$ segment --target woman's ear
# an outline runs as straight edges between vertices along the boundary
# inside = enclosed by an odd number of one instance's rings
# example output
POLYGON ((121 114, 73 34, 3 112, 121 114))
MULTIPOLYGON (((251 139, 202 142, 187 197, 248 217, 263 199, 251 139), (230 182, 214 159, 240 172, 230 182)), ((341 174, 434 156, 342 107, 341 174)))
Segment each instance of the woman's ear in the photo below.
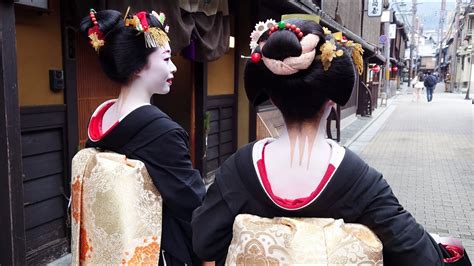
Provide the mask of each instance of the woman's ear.
POLYGON ((143 69, 144 68, 140 68, 136 70, 133 75, 135 77, 141 77, 143 69))

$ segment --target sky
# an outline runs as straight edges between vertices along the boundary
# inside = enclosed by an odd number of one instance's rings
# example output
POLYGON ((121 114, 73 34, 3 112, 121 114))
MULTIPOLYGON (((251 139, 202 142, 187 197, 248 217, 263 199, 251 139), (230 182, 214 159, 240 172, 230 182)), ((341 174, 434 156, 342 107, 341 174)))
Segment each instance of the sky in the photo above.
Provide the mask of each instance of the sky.
MULTIPOLYGON (((424 31, 430 31, 438 29, 439 25, 439 15, 441 8, 441 0, 417 0, 417 15, 421 20, 423 27, 424 31)), ((446 10, 449 18, 449 13, 454 13, 456 6, 456 0, 446 0, 446 10)), ((390 2, 396 2, 400 3, 402 2, 406 3, 406 6, 400 7, 401 11, 411 11, 412 7, 412 0, 399 0, 393 1, 390 2)), ((444 27, 448 28, 451 22, 446 19, 444 27)), ((411 25, 411 15, 405 15, 408 19, 411 25)))

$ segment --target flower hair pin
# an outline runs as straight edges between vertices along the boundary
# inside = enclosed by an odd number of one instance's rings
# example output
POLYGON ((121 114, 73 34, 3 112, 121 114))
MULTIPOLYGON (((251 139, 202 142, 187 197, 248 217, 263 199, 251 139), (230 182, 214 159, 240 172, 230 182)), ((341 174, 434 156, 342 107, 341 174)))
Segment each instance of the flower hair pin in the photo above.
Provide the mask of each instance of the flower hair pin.
POLYGON ((255 29, 251 34, 250 36, 251 40, 250 45, 250 49, 253 51, 258 45, 258 41, 259 39, 263 34, 265 32, 271 28, 277 25, 276 21, 272 19, 269 19, 264 22, 259 22, 255 25, 255 29))
POLYGON ((326 35, 326 40, 324 44, 320 48, 321 53, 320 58, 323 65, 325 72, 330 68, 332 60, 336 57, 342 56, 345 52, 341 49, 337 49, 336 42, 342 46, 348 49, 350 53, 354 63, 356 65, 358 74, 362 76, 363 70, 363 61, 362 54, 365 52, 360 44, 349 40, 339 32, 333 34, 327 27, 323 27, 324 34, 326 35))
POLYGON ((95 17, 96 12, 95 10, 91 8, 89 14, 90 17, 92 22, 93 22, 93 26, 88 30, 88 36, 90 40, 90 43, 97 53, 98 52, 99 52, 100 47, 102 47, 105 43, 104 39, 103 34, 100 30, 97 20, 96 15, 95 17))

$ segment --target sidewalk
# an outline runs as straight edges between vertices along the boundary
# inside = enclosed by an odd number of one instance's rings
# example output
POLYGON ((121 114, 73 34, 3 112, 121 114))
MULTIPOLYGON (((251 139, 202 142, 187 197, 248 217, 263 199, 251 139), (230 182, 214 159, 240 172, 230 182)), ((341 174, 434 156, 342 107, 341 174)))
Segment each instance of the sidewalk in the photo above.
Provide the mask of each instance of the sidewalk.
MULTIPOLYGON (((396 99, 400 94, 406 94, 408 89, 405 83, 401 88, 397 95, 388 99, 387 100, 387 106, 380 106, 381 99, 378 99, 378 107, 372 112, 372 116, 368 117, 364 117, 358 116, 350 121, 348 125, 344 126, 341 130, 341 145, 352 148, 350 149, 356 152, 363 148, 364 144, 360 138, 361 134, 370 128, 370 130, 375 132, 378 128, 377 124, 371 127, 378 119, 380 117, 387 111, 390 113, 393 108, 392 105, 396 99), (354 143, 357 138, 358 142, 354 143)), ((370 141, 370 139, 366 139, 366 141, 370 141)))
POLYGON ((431 233, 437 233, 443 236, 448 235, 460 238, 469 254, 474 253, 474 181, 474 165, 473 116, 474 107, 470 101, 464 100, 464 94, 445 93, 441 84, 436 88, 432 103, 427 103, 425 94, 419 102, 412 102, 411 88, 407 88, 391 102, 378 116, 369 119, 365 127, 344 144, 356 152, 373 167, 382 172, 403 206, 431 233))

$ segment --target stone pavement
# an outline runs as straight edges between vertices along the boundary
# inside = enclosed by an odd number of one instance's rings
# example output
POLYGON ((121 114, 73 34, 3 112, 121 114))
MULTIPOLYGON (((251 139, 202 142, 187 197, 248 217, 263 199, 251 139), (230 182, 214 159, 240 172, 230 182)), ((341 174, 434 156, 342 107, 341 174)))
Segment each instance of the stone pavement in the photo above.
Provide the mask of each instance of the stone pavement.
POLYGON ((354 150, 373 167, 383 173, 402 205, 431 233, 437 233, 443 236, 450 235, 461 239, 468 253, 474 254, 474 120, 474 106, 471 101, 464 100, 464 94, 452 94, 444 92, 442 86, 436 88, 432 103, 426 103, 426 95, 418 102, 412 102, 411 89, 406 90, 402 95, 398 95, 382 114, 354 140, 347 146, 354 150))

